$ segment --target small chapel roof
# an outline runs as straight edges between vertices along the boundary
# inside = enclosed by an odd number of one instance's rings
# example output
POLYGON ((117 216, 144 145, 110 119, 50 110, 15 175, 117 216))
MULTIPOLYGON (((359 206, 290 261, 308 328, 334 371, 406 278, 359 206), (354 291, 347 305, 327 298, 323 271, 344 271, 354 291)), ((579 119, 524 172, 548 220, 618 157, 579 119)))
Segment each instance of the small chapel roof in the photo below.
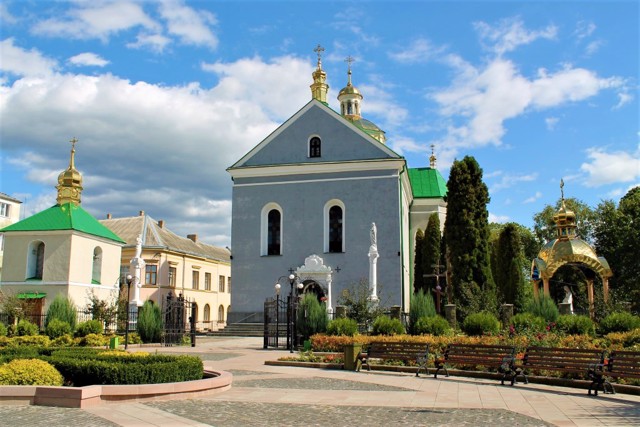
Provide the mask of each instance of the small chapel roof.
POLYGON ((106 227, 80 206, 72 202, 68 202, 61 205, 55 205, 21 221, 15 223, 4 228, 0 231, 4 232, 27 231, 44 231, 73 230, 85 233, 91 235, 104 238, 121 243, 126 243, 121 238, 106 227))
POLYGON ((437 169, 429 167, 422 168, 409 168, 408 173, 414 198, 444 198, 447 194, 447 189, 445 180, 437 169))

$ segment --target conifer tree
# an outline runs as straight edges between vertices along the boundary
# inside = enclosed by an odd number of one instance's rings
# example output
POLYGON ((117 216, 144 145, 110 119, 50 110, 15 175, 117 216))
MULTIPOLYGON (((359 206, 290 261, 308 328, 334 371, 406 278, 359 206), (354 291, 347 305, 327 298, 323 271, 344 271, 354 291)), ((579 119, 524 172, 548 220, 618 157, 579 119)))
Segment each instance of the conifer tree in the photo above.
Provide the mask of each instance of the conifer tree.
POLYGON ((501 230, 497 243, 495 261, 494 276, 499 298, 502 303, 513 304, 516 311, 519 312, 524 309, 524 280, 522 266, 523 251, 519 233, 516 224, 509 223, 501 230))
POLYGON ((467 155, 462 161, 454 160, 447 185, 447 213, 444 236, 447 250, 447 259, 451 281, 449 285, 453 287, 453 296, 459 319, 464 319, 468 314, 482 310, 496 312, 497 306, 495 287, 491 273, 489 258, 489 232, 487 204, 490 200, 487 187, 482 180, 482 170, 475 159, 467 155))
POLYGON ((424 235, 423 231, 418 227, 415 238, 414 268, 414 288, 413 292, 416 293, 420 290, 424 288, 424 279, 423 275, 426 273, 423 268, 423 257, 424 235))
MULTIPOLYGON (((426 274, 432 274, 436 269, 435 265, 439 265, 441 256, 441 243, 440 222, 438 213, 433 213, 429 218, 428 224, 424 235, 423 268, 426 274)), ((425 292, 431 292, 431 290, 435 289, 437 281, 435 277, 425 278, 425 292)), ((439 269, 436 273, 440 273, 439 269)))

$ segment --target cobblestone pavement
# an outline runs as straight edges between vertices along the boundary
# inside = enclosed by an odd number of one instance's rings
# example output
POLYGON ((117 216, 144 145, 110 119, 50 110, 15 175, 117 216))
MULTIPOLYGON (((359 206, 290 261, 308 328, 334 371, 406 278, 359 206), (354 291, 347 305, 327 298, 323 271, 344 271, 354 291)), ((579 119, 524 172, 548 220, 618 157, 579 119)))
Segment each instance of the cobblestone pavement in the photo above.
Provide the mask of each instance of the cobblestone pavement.
POLYGON ((119 425, 99 417, 86 412, 80 409, 37 406, 15 405, 0 405, 0 427, 38 427, 42 426, 53 427, 66 427, 70 426, 83 427, 111 427, 119 425))
POLYGON ((270 389, 290 389, 313 390, 348 390, 371 391, 409 391, 412 389, 369 383, 352 381, 348 381, 330 378, 281 378, 259 379, 241 379, 235 378, 234 383, 239 387, 252 387, 270 389))
POLYGON ((525 426, 549 426, 550 424, 505 410, 473 409, 432 409, 349 406, 285 404, 242 402, 234 402, 199 400, 188 400, 184 401, 156 402, 147 405, 187 418, 218 427, 257 426, 352 426, 356 425, 369 426, 481 426, 504 427, 525 426))

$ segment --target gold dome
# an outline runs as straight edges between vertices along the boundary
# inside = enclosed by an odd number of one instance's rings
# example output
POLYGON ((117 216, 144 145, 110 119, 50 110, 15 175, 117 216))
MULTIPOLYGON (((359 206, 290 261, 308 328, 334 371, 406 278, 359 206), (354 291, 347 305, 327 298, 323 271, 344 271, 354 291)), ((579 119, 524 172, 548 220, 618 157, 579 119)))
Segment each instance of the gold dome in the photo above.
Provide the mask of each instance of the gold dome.
POLYGON ((560 267, 568 263, 580 263, 590 268, 601 276, 606 277, 612 276, 611 270, 606 260, 602 257, 598 257, 594 249, 586 242, 581 239, 556 239, 549 242, 541 249, 536 260, 534 260, 542 278, 551 278, 560 267))
POLYGON ((58 184, 56 188, 58 191, 58 195, 56 200, 58 205, 62 205, 66 203, 72 203, 79 205, 81 201, 82 183, 82 176, 79 171, 75 168, 74 162, 75 154, 75 145, 78 139, 74 138, 71 140, 72 146, 69 167, 58 175, 58 184))

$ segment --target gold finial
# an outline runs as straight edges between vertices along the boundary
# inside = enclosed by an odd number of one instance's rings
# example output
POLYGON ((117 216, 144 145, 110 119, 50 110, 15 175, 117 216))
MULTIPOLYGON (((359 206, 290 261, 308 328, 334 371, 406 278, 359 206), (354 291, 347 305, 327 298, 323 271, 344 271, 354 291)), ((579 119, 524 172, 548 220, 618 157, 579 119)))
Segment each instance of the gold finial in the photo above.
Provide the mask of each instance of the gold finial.
POLYGON ((564 182, 562 178, 561 179, 560 184, 561 194, 561 198, 564 203, 564 182))
POLYGON ((351 86, 352 84, 351 76, 352 74, 351 69, 351 65, 354 61, 355 63, 355 59, 349 55, 344 61, 348 63, 348 86, 351 86))
POLYGON ((325 50, 319 43, 315 49, 314 47, 314 52, 316 52, 318 57, 317 62, 317 68, 320 69, 322 68, 321 57, 322 52, 326 51, 325 50))
POLYGON ((58 191, 57 202, 59 206, 67 203, 73 203, 76 205, 80 205, 81 200, 82 184, 82 176, 75 168, 75 146, 78 141, 74 136, 70 141, 72 145, 69 164, 68 168, 65 171, 61 172, 58 178, 58 184, 56 188, 58 191))
POLYGON ((429 157, 430 163, 430 168, 435 169, 436 167, 436 158, 434 150, 435 146, 434 144, 430 144, 432 145, 430 146, 432 151, 430 158, 429 157))

